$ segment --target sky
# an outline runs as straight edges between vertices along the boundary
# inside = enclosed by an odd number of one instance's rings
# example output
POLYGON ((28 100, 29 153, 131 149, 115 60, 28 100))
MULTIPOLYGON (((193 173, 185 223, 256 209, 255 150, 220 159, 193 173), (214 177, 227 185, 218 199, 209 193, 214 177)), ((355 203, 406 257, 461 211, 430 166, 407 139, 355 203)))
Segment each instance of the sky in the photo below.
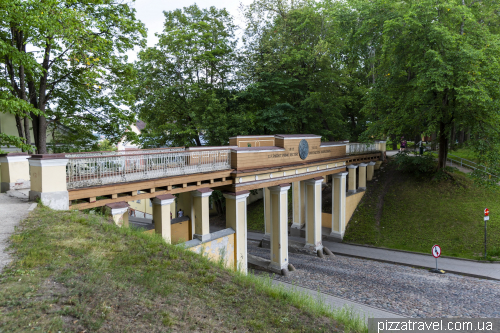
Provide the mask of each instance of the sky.
MULTIPOLYGON (((253 0, 200 0, 196 1, 186 0, 136 0, 133 6, 136 10, 136 17, 142 22, 143 22, 148 30, 147 45, 150 46, 154 46, 158 40, 155 35, 156 32, 161 32, 163 28, 164 16, 162 11, 171 11, 180 8, 187 7, 195 3, 201 8, 207 8, 213 6, 220 8, 226 8, 233 17, 235 24, 243 28, 243 18, 239 10, 240 4, 249 5, 253 0)), ((136 49, 127 53, 130 62, 137 59, 138 47, 136 49)))

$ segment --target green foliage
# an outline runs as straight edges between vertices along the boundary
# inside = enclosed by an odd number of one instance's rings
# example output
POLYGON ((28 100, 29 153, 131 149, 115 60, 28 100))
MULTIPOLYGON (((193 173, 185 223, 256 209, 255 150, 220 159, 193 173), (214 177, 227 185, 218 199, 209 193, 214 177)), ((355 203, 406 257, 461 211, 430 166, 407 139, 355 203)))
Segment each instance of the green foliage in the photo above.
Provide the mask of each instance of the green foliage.
POLYGON ((398 153, 393 157, 395 165, 397 166, 397 169, 415 176, 418 178, 420 178, 433 175, 436 171, 437 165, 433 155, 430 153, 425 153, 422 155, 412 155, 407 151, 403 151, 398 153))
POLYGON ((132 96, 126 87, 135 81, 133 66, 126 63, 124 52, 144 43, 145 30, 143 24, 135 19, 135 10, 125 3, 116 3, 110 0, 72 1, 59 0, 35 1, 6 0, 0 6, 0 85, 0 100, 2 111, 17 115, 20 121, 25 121, 24 127, 18 126, 19 135, 28 144, 34 141, 40 154, 47 151, 46 143, 48 134, 60 127, 71 129, 58 134, 66 138, 55 138, 56 144, 65 143, 79 144, 73 137, 85 136, 86 144, 97 139, 94 133, 104 134, 111 142, 116 142, 122 137, 126 127, 134 120, 134 114, 121 106, 131 106, 133 102, 132 96), (33 130, 34 138, 30 136, 30 126, 33 130))

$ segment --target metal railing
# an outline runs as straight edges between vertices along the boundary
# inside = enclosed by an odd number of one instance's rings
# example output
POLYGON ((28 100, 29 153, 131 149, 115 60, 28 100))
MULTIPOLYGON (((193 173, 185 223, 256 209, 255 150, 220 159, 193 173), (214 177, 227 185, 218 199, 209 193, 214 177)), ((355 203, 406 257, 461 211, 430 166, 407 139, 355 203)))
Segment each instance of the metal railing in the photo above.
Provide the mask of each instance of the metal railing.
POLYGON ((485 166, 480 165, 474 162, 460 157, 449 153, 448 154, 447 160, 450 162, 450 166, 453 166, 454 161, 457 166, 459 165, 462 167, 468 168, 474 170, 476 170, 483 173, 487 175, 491 178, 492 177, 497 178, 495 179, 500 180, 500 176, 487 172, 487 167, 485 166))
POLYGON ((68 158, 76 157, 95 156, 123 155, 153 153, 171 152, 178 151, 185 151, 185 147, 167 147, 163 148, 139 149, 124 150, 114 151, 103 151, 83 152, 67 153, 64 155, 68 158))
POLYGON ((206 172, 216 171, 230 169, 231 165, 229 150, 209 150, 211 151, 175 152, 166 152, 144 153, 131 155, 86 156, 70 157, 66 168, 67 184, 67 189, 72 189, 126 182, 206 172))
POLYGON ((360 154, 364 153, 371 152, 379 151, 379 144, 377 143, 347 143, 346 148, 346 154, 351 155, 356 154, 360 154))

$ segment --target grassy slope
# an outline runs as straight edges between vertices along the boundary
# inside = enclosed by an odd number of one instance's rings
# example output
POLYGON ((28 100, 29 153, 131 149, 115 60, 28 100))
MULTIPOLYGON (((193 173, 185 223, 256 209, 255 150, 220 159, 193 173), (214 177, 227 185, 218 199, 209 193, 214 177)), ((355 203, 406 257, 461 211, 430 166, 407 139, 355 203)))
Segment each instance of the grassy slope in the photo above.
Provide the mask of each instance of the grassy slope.
MULTIPOLYGON (((225 269, 201 256, 165 243, 161 238, 140 233, 134 230, 117 228, 102 217, 75 212, 56 212, 46 208, 40 208, 34 211, 12 238, 13 246, 17 259, 0 274, 0 332, 49 331, 163 332, 170 331, 256 331, 261 332, 284 331, 295 332, 344 331, 336 318, 350 325, 357 324, 345 313, 333 313, 324 306, 304 296, 272 287, 269 282, 251 275, 245 276, 225 269)), ((367 331, 358 324, 358 330, 367 331)))
POLYGON ((477 187, 464 175, 458 172, 453 174, 457 182, 420 181, 394 170, 393 166, 388 166, 383 171, 378 173, 378 182, 373 181, 369 184, 367 193, 349 223, 344 240, 350 242, 391 248, 430 253, 432 246, 437 243, 442 247, 442 255, 478 259, 482 256, 484 245, 484 225, 482 213, 485 207, 489 207, 492 216, 488 224, 488 239, 490 259, 498 260, 500 255, 500 193, 477 187), (376 220, 380 205, 379 201, 384 191, 384 184, 387 184, 386 193, 383 197, 382 213, 379 221, 376 220))

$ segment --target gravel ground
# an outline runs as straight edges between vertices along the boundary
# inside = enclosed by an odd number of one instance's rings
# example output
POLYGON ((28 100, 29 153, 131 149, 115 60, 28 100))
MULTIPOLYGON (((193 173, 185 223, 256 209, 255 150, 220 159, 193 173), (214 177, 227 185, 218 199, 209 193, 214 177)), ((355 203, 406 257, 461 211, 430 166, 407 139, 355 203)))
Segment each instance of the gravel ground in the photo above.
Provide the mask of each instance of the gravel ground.
MULTIPOLYGON (((431 273, 426 270, 337 255, 333 258, 323 259, 308 255, 289 253, 289 262, 294 265, 297 270, 287 277, 277 276, 276 279, 330 294, 409 317, 420 318, 442 318, 465 317, 496 318, 500 317, 500 283, 496 281, 486 280, 451 274, 442 275, 431 273)), ((248 243, 248 250, 250 254, 269 259, 269 249, 260 248, 248 243)))

